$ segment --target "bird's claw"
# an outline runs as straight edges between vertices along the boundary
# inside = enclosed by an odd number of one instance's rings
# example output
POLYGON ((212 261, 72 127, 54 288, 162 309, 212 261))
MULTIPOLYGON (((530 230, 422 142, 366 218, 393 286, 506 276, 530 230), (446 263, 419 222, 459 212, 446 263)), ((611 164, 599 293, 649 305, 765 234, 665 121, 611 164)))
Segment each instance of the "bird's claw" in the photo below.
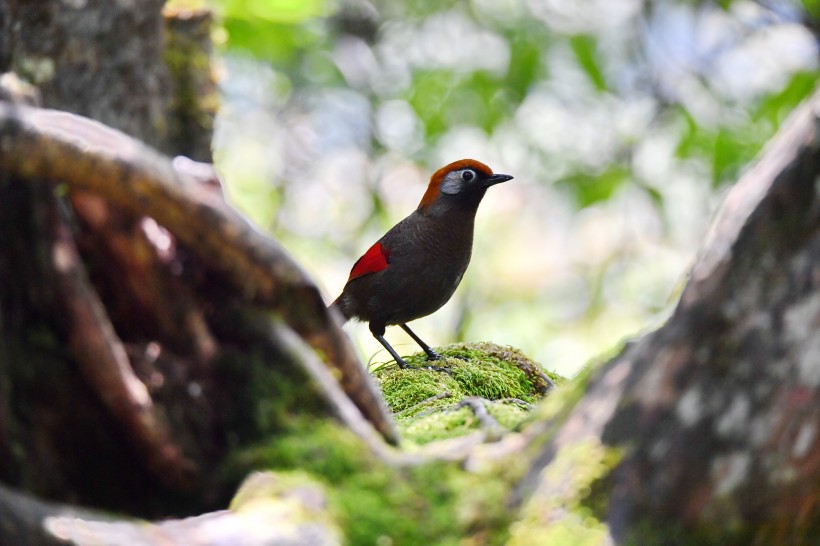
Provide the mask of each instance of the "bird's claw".
POLYGON ((429 349, 426 353, 428 360, 433 360, 431 361, 440 360, 444 358, 442 355, 431 349, 429 349))
POLYGON ((398 363, 400 368, 404 370, 422 370, 435 371, 445 373, 452 375, 451 371, 445 367, 431 365, 415 367, 409 365, 405 362, 404 364, 398 363))
MULTIPOLYGON (((430 352, 426 352, 428 360, 441 360, 450 357, 446 357, 435 351, 430 348, 430 352)), ((452 357, 457 359, 465 361, 469 361, 470 359, 469 357, 461 355, 455 355, 452 357)))

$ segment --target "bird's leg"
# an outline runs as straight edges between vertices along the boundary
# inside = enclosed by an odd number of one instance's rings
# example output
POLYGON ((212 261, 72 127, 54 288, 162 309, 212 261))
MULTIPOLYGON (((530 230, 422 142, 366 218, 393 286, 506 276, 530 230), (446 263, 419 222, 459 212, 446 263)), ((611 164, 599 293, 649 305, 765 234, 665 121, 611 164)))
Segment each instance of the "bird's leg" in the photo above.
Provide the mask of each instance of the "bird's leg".
POLYGON ((398 354, 386 340, 384 337, 386 327, 382 324, 375 324, 370 321, 369 328, 372 334, 390 354, 395 360, 399 367, 403 369, 408 368, 408 364, 398 354))
POLYGON ((415 334, 405 323, 399 324, 399 326, 419 345, 426 354, 429 360, 438 360, 444 358, 440 354, 435 351, 415 334))
MULTIPOLYGON (((435 371, 439 371, 450 374, 449 370, 445 368, 434 366, 429 366, 425 368, 414 368, 409 366, 403 358, 401 358, 384 337, 385 325, 374 325, 371 321, 370 326, 370 330, 373 335, 391 355, 401 369, 427 369, 435 371)), ((403 325, 401 326, 424 348, 426 348, 425 352, 428 354, 428 358, 432 358, 430 353, 441 359, 442 357, 425 344, 419 339, 403 325)))
POLYGON ((408 364, 402 359, 392 347, 385 339, 382 334, 378 334, 374 333, 373 335, 391 355, 401 369, 405 369, 409 368, 408 364))
MULTIPOLYGON (((399 324, 399 325, 407 334, 411 336, 424 351, 427 355, 429 360, 437 360, 445 358, 434 350, 422 340, 413 332, 409 328, 405 323, 399 324)), ((458 355, 455 357, 461 360, 468 361, 469 359, 464 356, 458 355)), ((445 368, 437 368, 435 369, 446 370, 445 368)))

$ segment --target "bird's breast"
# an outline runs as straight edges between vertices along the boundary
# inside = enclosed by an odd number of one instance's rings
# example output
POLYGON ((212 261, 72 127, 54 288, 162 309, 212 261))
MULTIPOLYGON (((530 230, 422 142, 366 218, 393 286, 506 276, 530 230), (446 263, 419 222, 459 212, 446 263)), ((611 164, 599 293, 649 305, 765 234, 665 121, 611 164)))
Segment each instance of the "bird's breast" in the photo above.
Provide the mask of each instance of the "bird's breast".
POLYGON ((375 314, 384 313, 384 320, 389 324, 407 322, 434 312, 450 299, 462 279, 470 260, 472 244, 472 223, 466 226, 450 226, 446 229, 441 225, 411 216, 383 239, 384 244, 391 250, 388 267, 378 274, 378 280, 374 282, 372 296, 367 307, 375 314))

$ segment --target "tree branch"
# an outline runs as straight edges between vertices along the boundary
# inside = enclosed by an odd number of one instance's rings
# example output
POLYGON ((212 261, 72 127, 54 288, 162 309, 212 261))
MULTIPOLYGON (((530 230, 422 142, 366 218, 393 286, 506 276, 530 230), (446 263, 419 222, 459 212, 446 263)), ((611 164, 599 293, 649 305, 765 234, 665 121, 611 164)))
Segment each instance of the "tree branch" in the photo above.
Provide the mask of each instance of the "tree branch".
POLYGON ((339 372, 341 384, 358 408, 386 439, 395 443, 397 437, 382 402, 339 325, 329 313, 315 284, 275 241, 262 235, 242 216, 226 204, 217 193, 205 188, 195 179, 174 169, 170 160, 132 138, 91 120, 66 113, 0 103, 0 169, 26 179, 53 179, 67 184, 70 188, 93 193, 133 213, 150 216, 170 231, 245 300, 274 310, 339 372))
POLYGON ((60 220, 55 201, 52 205, 53 234, 51 259, 58 289, 59 306, 65 310, 64 323, 67 329, 70 348, 77 360, 80 372, 111 413, 127 432, 126 436, 133 442, 156 476, 174 490, 190 488, 195 466, 171 439, 167 427, 156 416, 151 398, 145 386, 135 375, 124 347, 108 317, 104 306, 89 281, 67 225, 60 220))

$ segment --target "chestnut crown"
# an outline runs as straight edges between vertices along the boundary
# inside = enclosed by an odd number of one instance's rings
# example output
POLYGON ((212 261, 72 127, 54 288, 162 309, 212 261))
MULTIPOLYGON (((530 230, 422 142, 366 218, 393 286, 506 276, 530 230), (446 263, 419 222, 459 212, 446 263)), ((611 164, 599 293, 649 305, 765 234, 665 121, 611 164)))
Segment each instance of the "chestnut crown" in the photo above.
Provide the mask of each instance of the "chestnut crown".
POLYGON ((451 163, 438 170, 432 175, 427 189, 419 205, 419 209, 426 209, 440 198, 442 194, 454 196, 476 192, 483 196, 483 191, 492 185, 510 180, 512 176, 504 174, 496 174, 485 164, 473 159, 463 159, 451 163))

